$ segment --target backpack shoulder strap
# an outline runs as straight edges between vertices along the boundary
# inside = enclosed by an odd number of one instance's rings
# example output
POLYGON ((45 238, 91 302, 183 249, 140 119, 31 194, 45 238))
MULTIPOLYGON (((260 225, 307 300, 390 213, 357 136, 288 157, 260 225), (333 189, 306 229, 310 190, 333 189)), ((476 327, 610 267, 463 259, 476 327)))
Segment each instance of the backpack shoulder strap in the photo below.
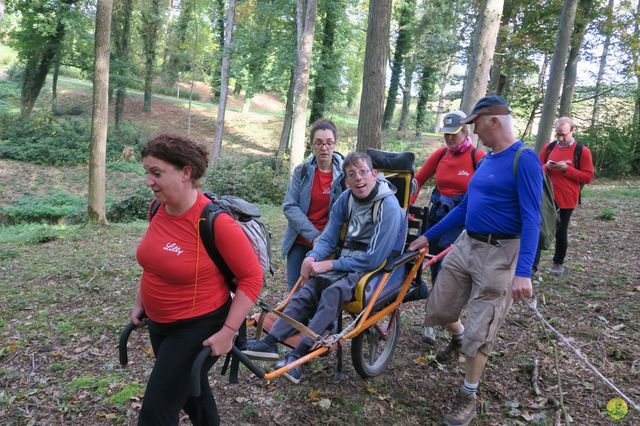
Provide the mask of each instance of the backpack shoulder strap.
POLYGON ((443 159, 447 152, 447 146, 443 147, 440 155, 436 164, 436 168, 441 160, 443 159))
POLYGON ((548 161, 550 154, 553 150, 557 144, 557 141, 553 141, 547 145, 545 153, 544 162, 545 163, 548 161))
POLYGON ((150 222, 153 218, 159 209, 161 204, 155 197, 151 202, 149 206, 148 217, 148 221, 150 222))
POLYGON ((526 145, 522 145, 517 151, 514 158, 513 165, 513 173, 515 178, 517 179, 518 161, 521 155, 524 150, 529 149, 526 145))
POLYGON ((230 283, 234 276, 231 270, 215 245, 214 222, 221 213, 229 214, 227 210, 221 206, 212 202, 210 202, 204 207, 200 217, 199 226, 199 234, 205 248, 209 256, 224 276, 227 282, 230 283))
POLYGON ((581 144, 576 142, 576 146, 574 150, 574 165, 575 169, 580 169, 580 163, 584 145, 581 144))
POLYGON ((475 170, 477 166, 476 160, 475 156, 478 149, 477 147, 478 146, 474 147, 473 148, 471 151, 471 155, 473 170, 475 170))

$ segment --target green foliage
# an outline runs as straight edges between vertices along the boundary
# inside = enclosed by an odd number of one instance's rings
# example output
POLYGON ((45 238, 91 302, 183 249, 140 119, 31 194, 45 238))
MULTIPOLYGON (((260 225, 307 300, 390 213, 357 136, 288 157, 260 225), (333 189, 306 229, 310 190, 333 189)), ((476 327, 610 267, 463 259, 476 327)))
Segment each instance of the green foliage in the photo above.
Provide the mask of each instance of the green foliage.
POLYGON ((62 190, 52 190, 44 195, 26 195, 21 197, 16 200, 15 204, 0 208, 0 215, 11 222, 55 221, 64 218, 82 215, 86 208, 86 199, 80 196, 74 195, 62 190))
POLYGON ((18 85, 14 83, 0 80, 0 109, 10 108, 11 106, 16 104, 19 100, 20 94, 20 90, 18 85))
POLYGON ((107 212, 107 220, 114 222, 129 222, 135 220, 147 220, 149 204, 152 198, 152 195, 147 187, 140 187, 133 193, 122 199, 112 203, 107 212))
MULTIPOLYGON (((28 117, 19 119, 17 114, 0 111, 0 158, 10 159, 46 165, 74 165, 87 163, 89 159, 89 144, 91 132, 91 123, 85 119, 73 118, 57 119, 46 113, 32 115, 28 117)), ((110 131, 108 135, 107 146, 107 160, 116 160, 121 154, 124 147, 129 145, 137 150, 142 144, 142 135, 132 127, 125 127, 120 132, 110 131)))
POLYGON ((270 164, 247 157, 229 157, 222 157, 218 160, 214 169, 209 171, 205 179, 204 189, 212 191, 218 194, 230 194, 241 197, 251 202, 277 205, 281 204, 288 184, 288 178, 286 174, 277 175, 270 164))
POLYGON ((640 175, 640 141, 637 134, 634 134, 632 126, 617 126, 609 124, 603 124, 592 127, 579 137, 579 142, 589 147, 592 153, 596 176, 603 177, 617 178, 632 175, 640 175))
POLYGON ((614 220, 618 213, 615 209, 608 208, 604 208, 601 212, 601 214, 597 217, 598 219, 607 221, 614 220))
POLYGON ((145 174, 144 168, 142 166, 139 162, 112 161, 107 163, 106 168, 111 171, 118 171, 127 173, 133 173, 139 176, 144 176, 145 174))
POLYGON ((110 396, 107 400, 109 402, 120 406, 124 406, 132 397, 140 396, 143 394, 145 387, 139 383, 135 382, 125 386, 119 391, 110 396))
POLYGON ((0 66, 4 66, 14 64, 17 60, 17 54, 14 50, 7 46, 1 45, 0 46, 0 66))

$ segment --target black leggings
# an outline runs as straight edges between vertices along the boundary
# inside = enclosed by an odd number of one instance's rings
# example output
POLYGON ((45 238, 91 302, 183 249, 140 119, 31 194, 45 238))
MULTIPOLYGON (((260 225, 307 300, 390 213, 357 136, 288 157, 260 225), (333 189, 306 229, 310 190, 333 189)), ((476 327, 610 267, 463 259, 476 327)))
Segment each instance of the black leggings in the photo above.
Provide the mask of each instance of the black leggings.
POLYGON ((138 425, 178 425, 180 410, 184 410, 194 425, 220 425, 220 419, 214 397, 209 385, 208 372, 216 361, 218 357, 211 357, 205 362, 201 371, 201 396, 196 398, 190 395, 190 371, 194 360, 203 347, 202 342, 223 327, 231 302, 231 298, 222 307, 211 313, 201 317, 167 324, 162 324, 149 321, 149 334, 156 360, 148 381, 140 414, 138 425))
MULTIPOLYGON (((572 213, 574 209, 559 209, 560 222, 557 227, 555 237, 555 251, 553 259, 553 264, 563 264, 566 254, 568 246, 568 229, 572 213)), ((539 243, 532 270, 537 271, 539 261, 541 254, 541 248, 539 243)))

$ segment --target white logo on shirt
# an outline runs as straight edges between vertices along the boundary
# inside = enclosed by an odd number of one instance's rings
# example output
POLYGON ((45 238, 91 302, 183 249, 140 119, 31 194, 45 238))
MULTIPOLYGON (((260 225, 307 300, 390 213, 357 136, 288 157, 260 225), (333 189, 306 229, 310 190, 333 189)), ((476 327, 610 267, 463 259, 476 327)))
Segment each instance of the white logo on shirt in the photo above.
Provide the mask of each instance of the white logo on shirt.
POLYGON ((468 171, 464 170, 459 170, 458 172, 458 176, 470 176, 470 173, 468 171))
POLYGON ((183 250, 175 243, 167 243, 163 249, 164 250, 175 253, 179 256, 179 255, 183 253, 183 250))

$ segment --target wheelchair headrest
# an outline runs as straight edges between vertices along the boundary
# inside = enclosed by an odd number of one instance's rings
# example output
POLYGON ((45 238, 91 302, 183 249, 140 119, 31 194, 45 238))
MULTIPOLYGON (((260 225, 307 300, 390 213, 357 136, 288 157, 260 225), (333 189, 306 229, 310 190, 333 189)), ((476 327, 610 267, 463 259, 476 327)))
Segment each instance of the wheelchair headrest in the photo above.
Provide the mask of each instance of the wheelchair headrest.
POLYGON ((411 173, 413 176, 414 170, 414 165, 415 157, 414 153, 409 152, 393 153, 369 148, 366 153, 371 157, 373 168, 377 170, 400 171, 405 171, 411 173))

